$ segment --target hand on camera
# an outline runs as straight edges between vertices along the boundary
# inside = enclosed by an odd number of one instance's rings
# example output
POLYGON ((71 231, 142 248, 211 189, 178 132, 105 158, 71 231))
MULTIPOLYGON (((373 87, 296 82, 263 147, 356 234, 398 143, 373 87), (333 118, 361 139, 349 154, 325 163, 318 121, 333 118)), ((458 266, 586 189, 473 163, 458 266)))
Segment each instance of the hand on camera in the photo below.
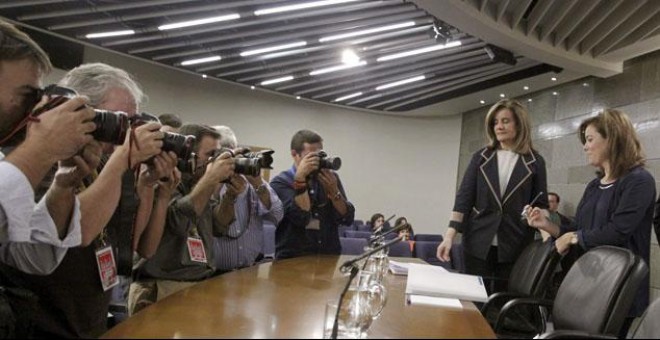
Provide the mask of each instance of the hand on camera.
POLYGON ((300 181, 305 181, 308 175, 315 171, 319 169, 320 159, 317 152, 310 152, 302 158, 296 170, 295 180, 300 181))
POLYGON ((158 193, 159 197, 164 197, 169 198, 173 193, 176 189, 181 181, 181 173, 175 166, 170 173, 166 176, 164 176, 164 178, 160 178, 158 182, 158 193), (162 180, 166 177, 167 181, 162 180))
POLYGON ((264 182, 261 176, 248 176, 246 175, 245 177, 252 187, 256 189, 260 187, 264 182))
POLYGON ((160 130, 162 124, 154 122, 150 122, 135 128, 134 137, 131 145, 127 144, 131 141, 131 133, 127 134, 126 140, 124 146, 129 148, 131 158, 131 167, 139 163, 141 163, 160 153, 163 144, 162 140, 164 135, 160 130))
POLYGON ((206 170, 205 175, 212 176, 213 182, 219 183, 225 180, 234 174, 234 165, 235 161, 229 152, 224 152, 214 160, 208 164, 206 170))
MULTIPOLYGON (((73 156, 84 146, 93 139, 90 133, 94 131, 96 127, 92 120, 95 114, 93 110, 86 106, 88 98, 78 96, 38 116, 39 122, 30 122, 28 125, 26 144, 35 143, 38 148, 42 150, 44 155, 48 157, 52 157, 53 161, 63 160, 73 156)), ((40 107, 46 104, 48 99, 45 95, 36 107, 40 107)))
POLYGON ((55 184, 60 187, 65 188, 75 188, 79 186, 84 178, 88 176, 97 169, 99 164, 102 153, 102 147, 100 143, 92 140, 84 146, 79 155, 76 155, 71 158, 61 161, 59 163, 58 169, 55 175, 55 184))
POLYGON ((241 176, 237 174, 233 174, 229 179, 230 180, 226 183, 227 189, 227 193, 235 197, 244 192, 246 188, 246 183, 245 179, 241 176))
POLYGON ((335 174, 331 170, 327 169, 321 169, 319 173, 318 179, 323 187, 326 194, 335 196, 339 192, 337 178, 335 174))
POLYGON ((178 158, 174 152, 166 152, 162 152, 153 158, 149 165, 143 163, 138 182, 140 185, 151 186, 157 184, 160 179, 168 178, 176 167, 178 158))

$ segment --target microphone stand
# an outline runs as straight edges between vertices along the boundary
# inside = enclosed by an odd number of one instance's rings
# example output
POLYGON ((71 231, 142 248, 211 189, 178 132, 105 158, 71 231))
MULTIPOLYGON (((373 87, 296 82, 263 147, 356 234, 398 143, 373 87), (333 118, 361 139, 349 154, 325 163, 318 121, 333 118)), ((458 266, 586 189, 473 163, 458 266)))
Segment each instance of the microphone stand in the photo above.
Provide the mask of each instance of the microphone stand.
POLYGON ((408 223, 402 223, 383 233, 378 233, 380 234, 372 236, 369 242, 370 246, 378 242, 377 241, 384 239, 384 237, 388 235, 393 233, 397 233, 402 230, 406 228, 408 225, 408 223))
POLYGON ((378 252, 383 249, 387 248, 396 243, 402 240, 402 236, 400 236, 392 240, 376 247, 350 260, 346 261, 341 265, 340 270, 343 273, 350 271, 349 279, 346 284, 340 295, 340 296, 334 321, 333 326, 331 338, 333 339, 337 339, 338 331, 338 323, 339 315, 345 295, 349 288, 351 283, 360 271, 356 264, 357 262, 374 254, 378 252))

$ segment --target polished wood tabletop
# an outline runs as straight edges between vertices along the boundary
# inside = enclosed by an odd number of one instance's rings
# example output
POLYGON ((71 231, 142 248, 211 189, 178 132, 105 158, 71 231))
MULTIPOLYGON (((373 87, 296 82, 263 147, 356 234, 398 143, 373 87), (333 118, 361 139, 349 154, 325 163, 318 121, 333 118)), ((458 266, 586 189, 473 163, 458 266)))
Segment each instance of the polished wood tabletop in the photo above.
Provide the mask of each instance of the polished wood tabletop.
MULTIPOLYGON (((341 256, 310 256, 271 262, 221 275, 203 282, 172 295, 145 309, 114 327, 104 334, 102 338, 190 338, 194 337, 265 338, 322 338, 326 301, 337 299, 348 278, 338 271, 340 264, 351 257, 341 256)), ((368 332, 368 338, 495 338, 495 334, 477 308, 470 302, 462 302, 463 309, 406 304, 405 293, 406 277, 387 274, 385 284, 388 290, 388 301, 380 317, 374 321, 368 332)))

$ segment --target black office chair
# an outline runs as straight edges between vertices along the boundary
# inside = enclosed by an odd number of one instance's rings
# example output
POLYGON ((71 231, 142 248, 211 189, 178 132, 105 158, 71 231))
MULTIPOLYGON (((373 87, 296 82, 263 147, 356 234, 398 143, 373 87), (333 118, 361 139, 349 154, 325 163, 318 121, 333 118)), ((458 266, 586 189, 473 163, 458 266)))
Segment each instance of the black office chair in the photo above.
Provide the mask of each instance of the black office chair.
POLYGON ((505 304, 495 326, 495 333, 499 331, 506 311, 519 305, 541 305, 552 309, 552 321, 556 330, 542 335, 539 338, 574 338, 576 332, 614 336, 618 334, 631 306, 639 285, 648 273, 648 267, 644 261, 627 249, 611 246, 602 246, 590 250, 577 260, 569 271, 561 285, 554 301, 530 298, 515 299, 505 304))
MULTIPOLYGON (((507 291, 492 294, 482 309, 482 313, 493 328, 504 305, 511 300, 518 298, 544 298, 558 263, 562 256, 556 252, 553 242, 548 241, 536 240, 524 249, 512 269, 509 279, 507 291)), ((531 337, 545 331, 545 315, 543 309, 525 306, 518 309, 509 309, 508 314, 502 316, 503 323, 497 333, 500 337, 531 337)))

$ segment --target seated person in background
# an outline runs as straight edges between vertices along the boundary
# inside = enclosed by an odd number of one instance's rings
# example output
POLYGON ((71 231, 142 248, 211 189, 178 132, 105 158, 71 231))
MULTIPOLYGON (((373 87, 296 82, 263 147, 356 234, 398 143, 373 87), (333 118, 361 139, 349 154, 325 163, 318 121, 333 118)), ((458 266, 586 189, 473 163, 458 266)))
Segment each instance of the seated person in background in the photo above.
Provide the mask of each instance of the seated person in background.
POLYGON ((168 132, 179 133, 179 129, 182 127, 182 122, 179 116, 175 114, 162 114, 158 116, 158 118, 162 125, 161 131, 168 132))
POLYGON ((233 175, 234 161, 229 152, 224 152, 216 158, 212 158, 217 147, 219 135, 213 128, 195 124, 188 124, 181 127, 180 134, 196 136, 193 148, 197 158, 196 162, 197 168, 182 173, 182 178, 169 204, 166 219, 160 223, 164 223, 164 229, 158 248, 153 256, 139 264, 136 274, 136 280, 130 286, 128 303, 129 313, 132 314, 149 305, 169 295, 210 277, 215 273, 216 267, 214 261, 213 237, 223 235, 219 222, 222 218, 219 203, 214 194, 220 189, 220 183, 233 175))
POLYGON ((25 138, 25 128, 17 131, 36 102, 41 99, 40 105, 44 104, 43 98, 37 98, 43 76, 51 71, 52 66, 46 53, 27 35, 10 24, 0 21, 0 78, 0 147, 6 152, 5 146, 16 147, 6 158, 4 153, 0 151, 0 261, 24 272, 35 274, 49 274, 57 267, 70 247, 78 246, 81 241, 80 204, 69 184, 72 176, 88 170, 86 160, 97 157, 99 152, 87 152, 73 158, 74 166, 60 171, 56 182, 49 189, 45 197, 35 205, 34 190, 55 163, 73 156, 93 139, 88 133, 94 131, 96 125, 88 121, 95 116, 91 108, 80 108, 87 103, 87 98, 77 97, 40 115, 38 122, 27 123, 29 132, 25 138))
POLYGON ((290 258, 310 254, 341 254, 341 248, 338 229, 339 225, 353 225, 355 208, 347 199, 342 185, 337 173, 328 169, 319 169, 320 161, 319 153, 323 148, 323 140, 319 134, 309 130, 300 130, 293 137, 291 141, 291 155, 295 164, 289 169, 282 172, 271 181, 271 186, 277 193, 284 206, 284 217, 276 229, 276 259, 290 258))
MULTIPOLYGON (((259 176, 249 176, 236 173, 230 177, 229 182, 222 185, 219 193, 220 199, 220 211, 218 223, 223 232, 223 236, 215 238, 215 260, 217 269, 220 273, 253 265, 263 257, 264 236, 263 231, 263 220, 268 219, 276 226, 283 218, 283 208, 280 199, 271 187, 259 176)), ((219 144, 221 148, 236 149, 238 145, 234 132, 228 126, 217 126, 216 130, 220 135, 219 144)))
POLYGON ((396 220, 395 224, 395 227, 400 225, 402 224, 406 224, 406 227, 399 231, 398 236, 403 236, 402 240, 404 241, 408 241, 413 239, 414 237, 414 233, 412 227, 407 221, 408 220, 404 217, 400 217, 396 220))
MULTIPOLYGON (((530 226, 544 230, 556 239, 555 245, 559 254, 566 254, 570 248, 577 248, 581 254, 600 245, 609 245, 627 248, 648 263, 650 259, 650 243, 654 204, 656 194, 654 177, 644 168, 645 157, 634 127, 625 113, 611 109, 606 109, 598 115, 584 120, 577 131, 590 165, 597 168, 599 175, 587 185, 583 196, 577 208, 575 220, 569 225, 558 225, 549 220, 549 212, 545 209, 526 207, 528 214, 527 222, 530 226)), ((642 315, 649 303, 649 274, 639 287, 630 311, 619 336, 624 338, 635 317, 642 315)))
POLYGON ((381 213, 377 213, 372 216, 370 220, 370 224, 372 231, 372 233, 380 233, 384 231, 383 229, 385 218, 384 220, 384 215, 380 214, 381 213))

